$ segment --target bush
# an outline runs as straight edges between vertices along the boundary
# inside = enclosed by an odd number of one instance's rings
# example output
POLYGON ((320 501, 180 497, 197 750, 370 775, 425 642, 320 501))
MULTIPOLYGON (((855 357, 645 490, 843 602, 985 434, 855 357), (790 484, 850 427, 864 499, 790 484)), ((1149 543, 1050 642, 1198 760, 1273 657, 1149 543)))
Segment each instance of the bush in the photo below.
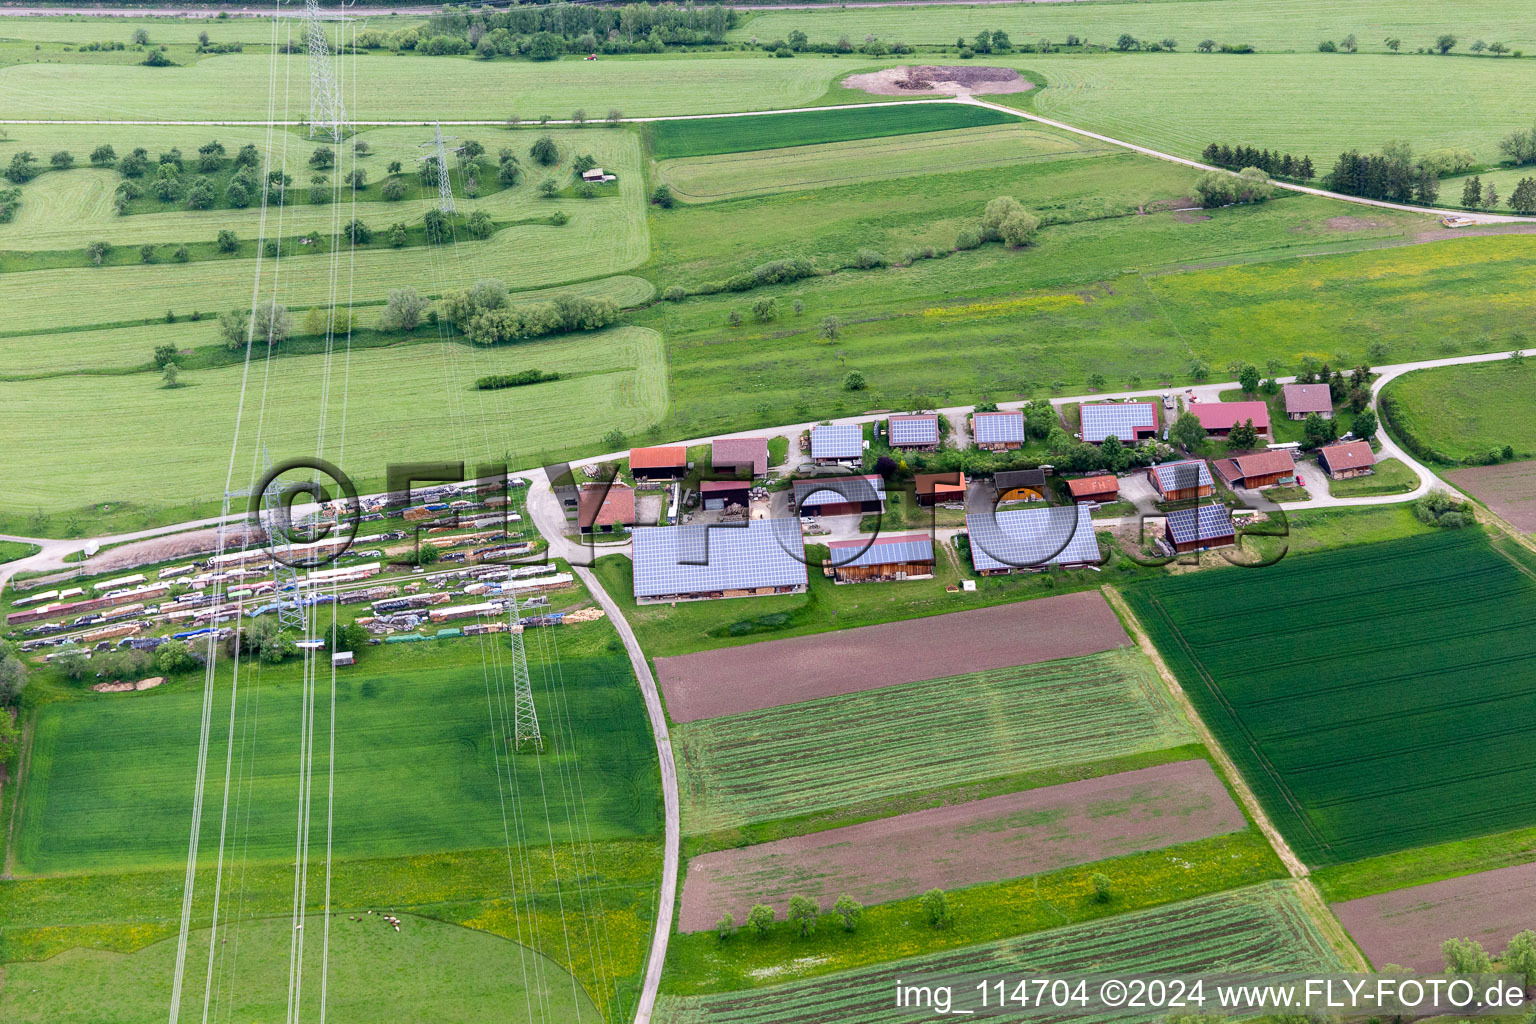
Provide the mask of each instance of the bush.
POLYGON ((393 202, 403 200, 406 194, 406 187, 399 179, 391 178, 382 186, 381 195, 387 201, 393 202))
POLYGON ((546 373, 537 369, 530 369, 513 374, 502 374, 485 376, 477 379, 476 388, 482 390, 502 389, 559 380, 561 374, 554 372, 546 373))
POLYGON ((958 233, 955 243, 955 249, 960 251, 971 250, 979 247, 982 243, 981 233, 974 229, 964 229, 958 233))
POLYGON ((1412 506, 1414 516, 1423 524, 1446 528, 1462 528, 1473 522, 1468 505, 1443 492, 1436 492, 1415 501, 1412 506))
POLYGON ((675 284, 667 286, 662 293, 663 300, 674 303, 683 301, 687 297, 687 292, 685 288, 675 284))
POLYGON ((236 251, 238 246, 238 240, 235 234, 232 230, 225 229, 218 232, 216 244, 218 251, 224 253, 232 253, 236 251))
POLYGON ((542 135, 534 142, 530 149, 530 156, 538 163, 545 166, 551 166, 558 162, 559 157, 558 148, 552 137, 548 135, 542 135))
POLYGON ((844 390, 854 392, 865 390, 867 387, 867 382, 863 374, 858 371, 850 371, 846 376, 843 383, 844 390))
POLYGON ((1029 244, 1040 224, 1038 217, 1026 211, 1020 210, 1009 215, 999 226, 1000 239, 1009 246, 1018 247, 1029 244))
POLYGON ((888 257, 876 250, 868 248, 861 248, 855 255, 853 265, 859 269, 873 269, 885 267, 889 265, 888 257))

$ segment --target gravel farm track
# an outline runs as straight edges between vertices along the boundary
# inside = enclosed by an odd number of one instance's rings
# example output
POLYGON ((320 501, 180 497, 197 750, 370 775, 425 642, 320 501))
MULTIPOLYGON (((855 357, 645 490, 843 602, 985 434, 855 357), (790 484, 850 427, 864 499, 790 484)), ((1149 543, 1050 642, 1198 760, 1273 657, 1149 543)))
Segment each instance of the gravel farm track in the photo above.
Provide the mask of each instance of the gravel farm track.
POLYGON ((783 914, 792 894, 806 895, 828 908, 843 892, 866 904, 908 898, 935 887, 949 889, 1016 878, 1243 830, 1247 821, 1206 760, 1190 760, 919 811, 752 846, 709 853, 689 860, 677 928, 682 932, 709 930, 727 912, 744 921, 752 903, 767 902, 783 914))
POLYGON ((1130 643, 1118 619, 1097 590, 886 624, 655 659, 658 678, 673 722, 682 723, 936 678, 1092 654, 1130 643), (970 638, 964 645, 953 642, 958 635, 970 638))

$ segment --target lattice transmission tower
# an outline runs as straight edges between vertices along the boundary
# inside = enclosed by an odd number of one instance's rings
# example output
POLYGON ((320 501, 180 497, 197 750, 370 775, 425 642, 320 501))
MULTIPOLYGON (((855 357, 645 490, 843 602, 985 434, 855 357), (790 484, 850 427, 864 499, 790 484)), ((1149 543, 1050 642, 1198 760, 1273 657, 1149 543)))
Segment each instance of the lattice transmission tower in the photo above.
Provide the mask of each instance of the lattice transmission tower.
POLYGON ((317 0, 305 0, 306 49, 309 57, 311 77, 311 98, 309 120, 309 138, 315 138, 324 135, 339 143, 344 133, 345 116, 341 88, 317 0))
POLYGON ((524 646, 524 628, 521 623, 517 600, 514 592, 510 597, 509 625, 511 642, 514 697, 514 749, 521 751, 525 743, 531 743, 535 750, 542 752, 543 744, 531 689, 531 683, 524 646))
POLYGON ((440 124, 436 124, 434 137, 430 142, 419 144, 423 147, 432 147, 431 158, 435 160, 439 192, 438 208, 444 213, 452 214, 456 211, 451 185, 447 158, 446 139, 442 134, 440 124))
MULTIPOLYGON (((294 560, 289 507, 282 499, 280 477, 269 482, 263 494, 263 523, 268 536, 268 549, 272 557, 273 592, 277 607, 276 614, 279 630, 295 630, 301 638, 308 639, 306 616, 302 604, 297 567, 291 564, 294 560)), ((264 445, 263 453, 267 472, 271 473, 272 463, 264 445)))

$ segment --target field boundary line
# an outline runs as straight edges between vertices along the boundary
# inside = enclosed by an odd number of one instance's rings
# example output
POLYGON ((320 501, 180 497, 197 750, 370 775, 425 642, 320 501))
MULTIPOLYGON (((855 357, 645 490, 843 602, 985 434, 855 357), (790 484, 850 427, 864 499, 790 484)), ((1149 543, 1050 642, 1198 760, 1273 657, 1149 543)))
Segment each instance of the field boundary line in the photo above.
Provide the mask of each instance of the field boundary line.
POLYGON ((1268 816, 1238 768, 1201 717, 1186 693, 1122 595, 1111 586, 1101 588, 1107 601, 1120 616, 1142 651, 1150 658, 1178 706, 1182 709, 1197 735, 1220 765, 1245 808, 1281 858, 1292 878, 1304 881, 1309 874, 1309 869, 1294 852, 1268 816))
POLYGON ((1327 901, 1312 879, 1309 877, 1295 880, 1295 889, 1304 908, 1324 937, 1344 959, 1346 968, 1368 973, 1371 969, 1368 959, 1343 924, 1331 909, 1327 901))
POLYGON ((663 870, 653 937, 634 1017, 635 1024, 649 1024, 657 997, 671 931, 677 898, 680 851, 680 803, 675 763, 666 718, 654 677, 646 661, 645 654, 620 608, 587 566, 572 566, 573 570, 606 612, 619 634, 628 654, 644 699, 656 744, 663 791, 665 830, 663 870))
POLYGON ((9 779, 7 784, 15 788, 15 794, 7 827, 4 863, 0 865, 0 880, 12 880, 17 859, 16 848, 18 822, 21 821, 25 776, 30 764, 32 748, 38 716, 34 714, 22 726, 22 739, 20 751, 16 761, 16 771, 14 777, 9 779))

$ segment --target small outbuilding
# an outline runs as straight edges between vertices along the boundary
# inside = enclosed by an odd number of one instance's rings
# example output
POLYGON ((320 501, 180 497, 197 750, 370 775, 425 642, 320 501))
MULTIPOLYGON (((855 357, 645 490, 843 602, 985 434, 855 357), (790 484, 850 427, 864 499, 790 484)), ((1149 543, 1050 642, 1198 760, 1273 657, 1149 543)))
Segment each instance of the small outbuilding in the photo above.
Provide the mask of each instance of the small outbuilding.
POLYGON ((1194 459, 1160 464, 1149 467, 1147 471, 1148 478, 1163 501, 1178 501, 1212 496, 1215 483, 1205 460, 1194 459))
POLYGON ((973 441, 976 447, 983 450, 1012 450, 1022 447, 1026 439, 1024 414, 1020 411, 1005 411, 979 412, 973 415, 971 425, 973 441))
POLYGON ((654 447, 632 448, 630 452, 630 470, 636 481, 671 480, 686 477, 688 470, 687 449, 683 446, 658 446, 654 447))
POLYGON ((958 470, 950 473, 926 474, 915 475, 915 490, 917 501, 920 506, 929 507, 949 503, 962 503, 966 500, 967 484, 964 474, 958 470))
POLYGON ((615 481, 611 483, 584 484, 580 491, 578 501, 578 527, 581 534, 610 533, 631 527, 635 522, 635 491, 627 485, 615 481))
POLYGON ((1281 449, 1239 455, 1235 457, 1216 461, 1213 466, 1229 487, 1238 488, 1258 489, 1278 485, 1294 484, 1297 478, 1294 458, 1289 450, 1281 449))
POLYGON ((1212 503, 1173 511, 1166 517, 1165 538, 1170 547, 1181 554, 1235 545, 1235 529, 1228 509, 1224 504, 1212 503))
POLYGON ((750 507, 750 481, 742 480, 707 480, 700 483, 700 488, 704 509, 711 511, 722 511, 731 506, 750 507))
POLYGON ((765 476, 768 468, 768 439, 763 437, 718 438, 711 443, 711 469, 718 474, 728 473, 756 478, 765 476))
POLYGON ((1291 420, 1302 420, 1314 412, 1325 419, 1333 418, 1333 406, 1330 386, 1326 383, 1315 384, 1288 384, 1283 386, 1282 391, 1287 417, 1291 420))
POLYGON ((1373 474, 1376 458, 1368 441, 1355 441, 1323 447, 1318 452, 1319 464, 1331 479, 1338 480, 1373 474))
POLYGON ((993 480, 999 502, 1025 501, 1047 501, 1046 478, 1044 469, 1032 469, 999 471, 994 475, 993 480))
POLYGON ((351 666, 355 663, 354 652, 350 651, 338 651, 331 654, 331 663, 333 667, 351 666))
POLYGON ((928 534, 914 533, 842 540, 829 542, 830 556, 828 567, 836 583, 846 583, 930 578, 933 574, 935 561, 932 540, 928 534))
POLYGON ((936 451, 940 442, 940 430, 937 413, 891 415, 888 420, 889 442, 891 448, 914 451, 936 451))
POLYGON ((1114 502, 1118 497, 1118 478, 1111 474, 1071 479, 1067 482, 1074 503, 1091 502, 1114 502))

